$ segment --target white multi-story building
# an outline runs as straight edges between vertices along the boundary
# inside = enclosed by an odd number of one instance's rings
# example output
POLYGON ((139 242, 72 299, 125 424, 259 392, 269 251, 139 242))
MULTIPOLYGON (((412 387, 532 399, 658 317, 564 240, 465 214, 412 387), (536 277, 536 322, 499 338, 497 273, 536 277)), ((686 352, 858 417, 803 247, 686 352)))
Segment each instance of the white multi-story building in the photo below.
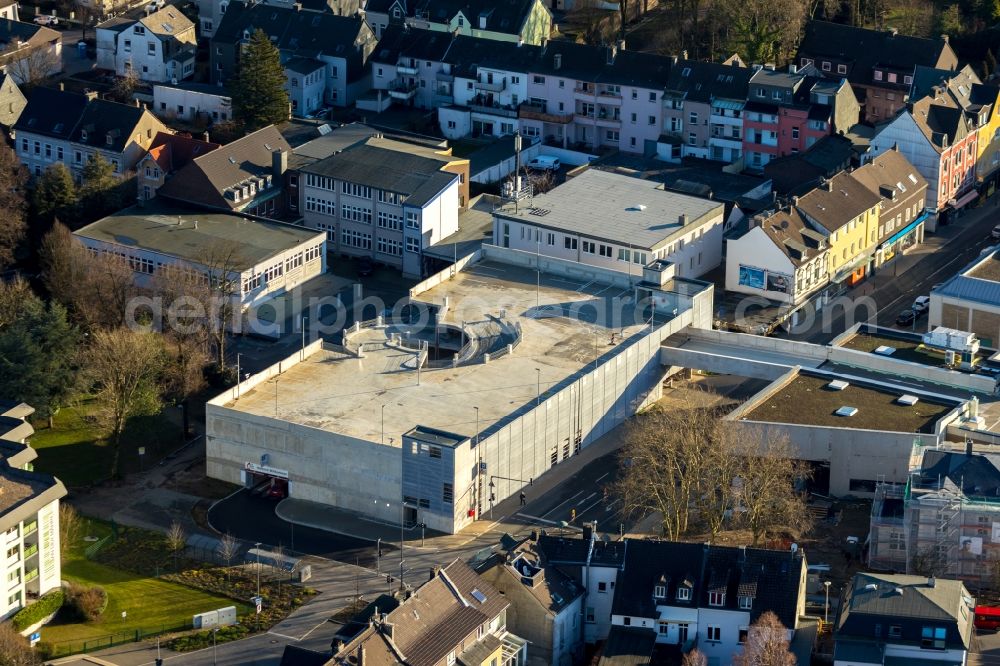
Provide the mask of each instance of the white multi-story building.
POLYGON ((153 103, 152 110, 158 117, 169 120, 178 119, 187 121, 204 120, 214 123, 231 121, 232 117, 232 103, 227 90, 221 86, 202 83, 190 83, 182 82, 177 84, 163 83, 153 86, 153 103))
POLYGON ((464 165, 464 173, 453 158, 384 139, 371 139, 299 169, 299 204, 305 226, 327 232, 330 249, 345 255, 373 257, 378 262, 400 269, 406 275, 422 276, 423 271, 423 250, 458 230, 458 213, 462 204, 460 192, 468 169, 468 161, 457 161, 464 165))
POLYGON ((180 268, 216 280, 224 277, 239 285, 238 296, 240 305, 245 308, 256 306, 272 298, 283 294, 325 271, 326 253, 325 235, 296 226, 229 213, 192 212, 150 202, 144 206, 129 208, 102 219, 74 232, 74 237, 87 248, 124 257, 135 273, 135 282, 141 286, 166 267, 180 268))
POLYGON ((4 401, 0 403, 0 527, 0 578, 4 586, 0 598, 0 620, 9 617, 25 606, 31 600, 61 585, 59 533, 59 500, 67 494, 60 480, 49 475, 33 471, 31 463, 38 455, 25 441, 34 432, 25 419, 35 410, 22 403, 4 401))
POLYGON ((696 278, 719 265, 722 258, 724 207, 721 203, 666 190, 660 183, 598 170, 591 169, 544 194, 506 204, 494 212, 494 243, 500 246, 550 256, 641 276, 643 266, 658 260, 666 263, 675 277, 696 278))
POLYGON ((167 6, 160 10, 134 21, 122 18, 113 19, 97 27, 97 64, 99 68, 112 70, 122 77, 132 70, 141 80, 153 82, 173 82, 190 77, 194 71, 195 53, 197 42, 195 26, 180 10, 172 6, 167 6))

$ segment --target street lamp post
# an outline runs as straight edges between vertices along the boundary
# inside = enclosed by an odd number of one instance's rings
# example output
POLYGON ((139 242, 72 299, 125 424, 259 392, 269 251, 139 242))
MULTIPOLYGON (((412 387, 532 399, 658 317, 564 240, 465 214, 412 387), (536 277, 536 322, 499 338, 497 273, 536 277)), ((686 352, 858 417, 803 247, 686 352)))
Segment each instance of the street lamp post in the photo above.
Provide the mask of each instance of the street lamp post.
POLYGON ((381 444, 385 444, 384 421, 384 410, 386 405, 384 403, 381 407, 381 444))
MULTIPOLYGON (((257 560, 256 566, 257 572, 257 596, 258 601, 261 598, 260 593, 260 547, 262 543, 258 542, 255 544, 255 548, 257 560)), ((259 612, 256 615, 256 621, 257 631, 259 631, 260 624, 259 617, 259 612)))
POLYGON ((212 629, 213 641, 213 664, 217 666, 217 636, 218 628, 216 627, 212 629))
POLYGON ((831 585, 831 581, 824 581, 825 593, 825 603, 824 620, 824 624, 828 623, 829 603, 829 590, 831 585))

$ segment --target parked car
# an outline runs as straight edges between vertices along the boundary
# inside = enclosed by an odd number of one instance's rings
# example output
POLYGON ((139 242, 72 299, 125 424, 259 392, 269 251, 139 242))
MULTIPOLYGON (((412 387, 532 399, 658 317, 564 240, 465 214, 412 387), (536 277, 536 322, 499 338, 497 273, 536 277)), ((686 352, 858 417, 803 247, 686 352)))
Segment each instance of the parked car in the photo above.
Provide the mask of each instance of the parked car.
POLYGON ((146 6, 146 12, 147 14, 155 12, 165 7, 165 0, 154 0, 146 6))
POLYGON ((266 496, 270 498, 279 499, 284 499, 288 494, 287 490, 288 488, 288 483, 284 480, 276 478, 272 478, 266 496))
POLYGON ((899 326, 912 326, 916 319, 916 313, 911 309, 906 309, 900 313, 896 320, 896 324, 899 326))
POLYGON ((39 15, 34 18, 34 23, 44 26, 54 26, 58 25, 59 21, 57 17, 50 15, 39 15))
POLYGON ((977 605, 975 611, 974 625, 977 630, 996 631, 1000 630, 1000 607, 991 606, 977 605))
POLYGON ((529 169, 545 171, 556 171, 560 169, 561 165, 560 160, 556 157, 548 155, 538 155, 527 163, 526 165, 529 169))
POLYGON ((991 237, 994 239, 1000 240, 1000 224, 997 224, 991 231, 991 237))
POLYGON ((929 303, 930 301, 929 296, 918 296, 915 300, 911 308, 914 312, 920 314, 926 312, 929 308, 929 303))

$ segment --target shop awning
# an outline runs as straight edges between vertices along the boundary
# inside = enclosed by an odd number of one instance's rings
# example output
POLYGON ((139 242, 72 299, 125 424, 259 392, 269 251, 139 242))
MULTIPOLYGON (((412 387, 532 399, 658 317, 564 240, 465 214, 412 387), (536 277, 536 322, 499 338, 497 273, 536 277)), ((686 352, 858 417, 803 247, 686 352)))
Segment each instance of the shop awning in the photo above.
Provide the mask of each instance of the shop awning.
POLYGON ((925 221, 929 214, 925 212, 912 221, 912 222, 888 239, 879 245, 880 248, 886 248, 907 235, 925 221))
POLYGON ((962 208, 976 199, 979 195, 978 191, 972 190, 956 200, 950 200, 949 204, 952 208, 957 210, 962 208))

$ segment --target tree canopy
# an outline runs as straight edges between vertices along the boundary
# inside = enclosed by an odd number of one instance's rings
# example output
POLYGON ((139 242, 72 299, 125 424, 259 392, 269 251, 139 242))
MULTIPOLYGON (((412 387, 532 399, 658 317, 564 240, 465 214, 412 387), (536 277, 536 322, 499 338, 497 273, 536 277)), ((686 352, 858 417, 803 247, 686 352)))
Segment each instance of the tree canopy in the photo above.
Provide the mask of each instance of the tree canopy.
POLYGON ((266 126, 287 120, 289 116, 289 97, 285 88, 286 78, 280 60, 280 53, 264 31, 258 29, 251 36, 241 53, 238 74, 230 79, 229 88, 235 118, 244 125, 246 131, 252 132, 266 126))

